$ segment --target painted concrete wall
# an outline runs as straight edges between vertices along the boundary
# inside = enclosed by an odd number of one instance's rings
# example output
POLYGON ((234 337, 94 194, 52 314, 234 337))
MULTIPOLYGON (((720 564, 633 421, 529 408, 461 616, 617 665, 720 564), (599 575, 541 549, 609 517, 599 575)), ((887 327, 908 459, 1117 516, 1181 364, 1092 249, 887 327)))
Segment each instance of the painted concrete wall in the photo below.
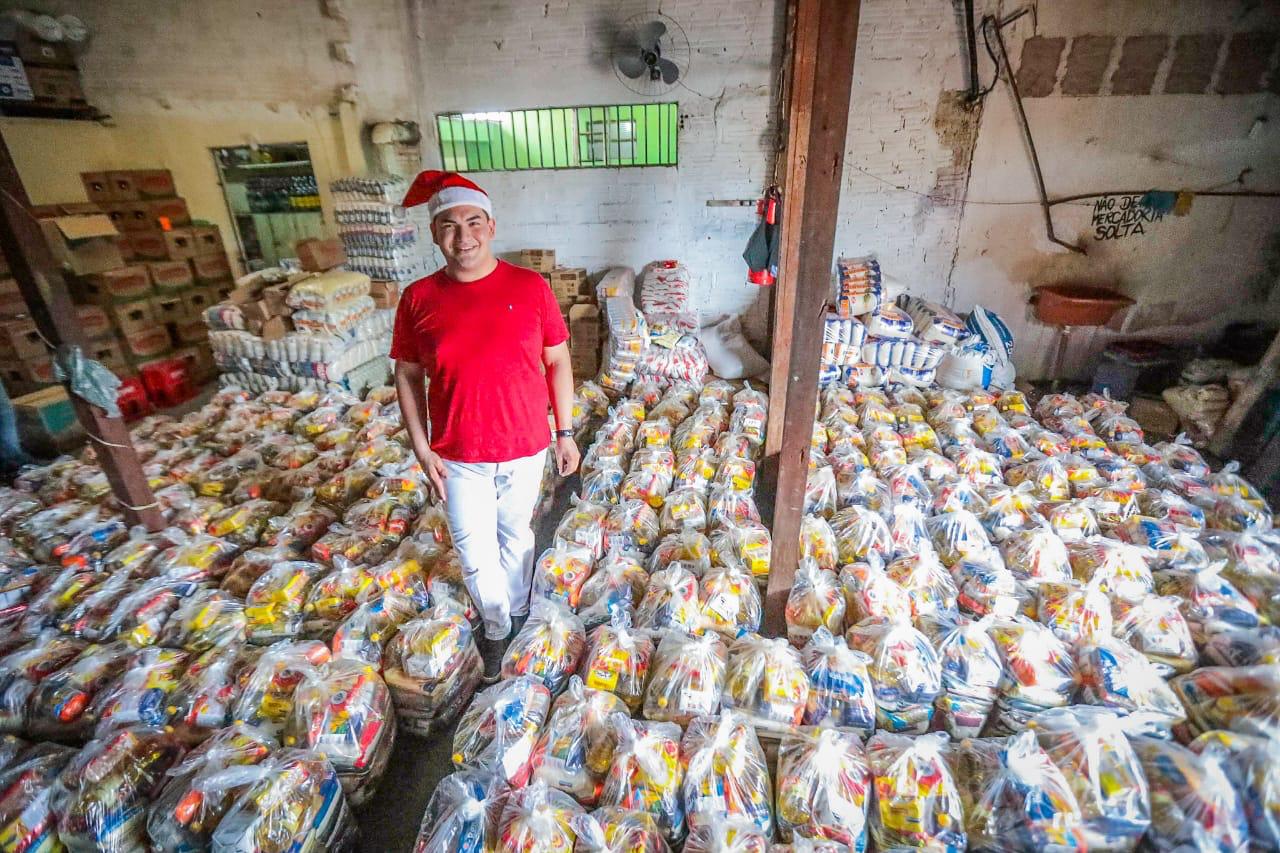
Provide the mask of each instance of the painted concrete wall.
MULTIPOLYGON (((684 83, 665 98, 681 105, 678 168, 500 172, 474 176, 495 200, 499 250, 550 246, 563 264, 597 269, 617 262, 637 266, 659 258, 681 258, 695 277, 695 298, 703 315, 744 311, 749 335, 762 340, 766 329, 768 291, 746 283, 742 251, 755 224, 754 208, 706 207, 708 199, 756 198, 770 181, 776 133, 777 68, 784 4, 768 0, 680 0, 659 4, 686 32, 693 53, 684 83)), ((436 112, 459 110, 473 112, 533 107, 645 102, 620 82, 610 64, 610 49, 620 24, 655 5, 637 0, 554 0, 544 3, 485 0, 461 5, 445 0, 411 0, 418 14, 423 85, 421 110, 428 122, 436 112)), ((423 158, 429 167, 439 167, 440 155, 434 128, 427 127, 423 158)))
POLYGON ((218 182, 210 148, 254 143, 307 141, 327 217, 331 213, 328 183, 334 176, 364 169, 359 133, 361 121, 403 117, 414 106, 408 71, 408 8, 399 0, 362 0, 346 22, 325 16, 318 1, 273 3, 238 0, 211 2, 157 2, 153 0, 50 0, 15 5, 80 16, 90 27, 93 42, 79 60, 88 100, 112 118, 108 124, 27 119, 0 119, 0 126, 35 204, 84 200, 79 172, 110 168, 169 167, 194 216, 217 222, 231 244, 229 216, 218 182), (336 110, 337 92, 355 83, 357 104, 336 110), (335 60, 330 43, 347 43, 352 64, 335 60))

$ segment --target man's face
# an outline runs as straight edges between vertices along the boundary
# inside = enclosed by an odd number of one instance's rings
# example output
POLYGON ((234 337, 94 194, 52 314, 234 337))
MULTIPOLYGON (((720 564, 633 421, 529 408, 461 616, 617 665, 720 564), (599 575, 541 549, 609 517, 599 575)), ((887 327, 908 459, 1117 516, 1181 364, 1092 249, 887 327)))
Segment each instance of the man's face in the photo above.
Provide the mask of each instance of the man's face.
POLYGON ((481 269, 492 260, 491 242, 495 234, 496 223, 484 210, 477 206, 463 205, 451 208, 439 214, 433 221, 431 227, 434 240, 450 266, 462 270, 481 269))

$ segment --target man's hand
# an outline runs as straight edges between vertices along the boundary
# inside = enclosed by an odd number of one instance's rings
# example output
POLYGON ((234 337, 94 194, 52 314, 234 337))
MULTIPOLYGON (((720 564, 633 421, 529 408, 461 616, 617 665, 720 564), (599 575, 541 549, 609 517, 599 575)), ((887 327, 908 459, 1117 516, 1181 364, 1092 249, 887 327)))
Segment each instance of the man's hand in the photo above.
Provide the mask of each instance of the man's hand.
POLYGON ((556 440, 554 450, 558 471, 561 477, 567 477, 577 470, 580 460, 580 454, 573 437, 561 437, 556 440))
POLYGON ((447 479, 447 470, 440 456, 429 449, 421 452, 414 451, 422 468, 427 476, 440 502, 446 502, 446 494, 443 482, 447 479))

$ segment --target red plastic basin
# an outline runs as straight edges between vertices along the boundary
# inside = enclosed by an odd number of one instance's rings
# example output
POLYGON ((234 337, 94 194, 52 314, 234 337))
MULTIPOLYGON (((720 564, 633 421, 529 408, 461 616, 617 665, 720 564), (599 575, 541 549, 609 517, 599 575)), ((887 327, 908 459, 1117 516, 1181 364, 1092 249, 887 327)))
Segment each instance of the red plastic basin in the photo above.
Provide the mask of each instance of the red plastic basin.
POLYGON ((1134 304, 1134 300, 1115 291, 1094 285, 1063 283, 1036 288, 1032 298, 1037 318, 1042 322, 1050 325, 1073 326, 1099 326, 1107 324, 1116 312, 1134 304))

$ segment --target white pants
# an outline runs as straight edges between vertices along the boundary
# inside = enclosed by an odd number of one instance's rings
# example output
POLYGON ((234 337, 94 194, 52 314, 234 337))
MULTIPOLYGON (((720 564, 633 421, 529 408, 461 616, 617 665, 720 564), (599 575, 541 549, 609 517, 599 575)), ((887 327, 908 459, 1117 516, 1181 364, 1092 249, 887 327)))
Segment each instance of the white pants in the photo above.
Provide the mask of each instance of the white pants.
POLYGON ((448 475, 444 483, 446 494, 445 510, 452 541, 462 564, 465 584, 483 618, 486 637, 496 640, 506 639, 511 630, 513 618, 528 614, 535 542, 530 523, 539 496, 547 450, 534 455, 500 463, 468 463, 443 460, 448 475))

